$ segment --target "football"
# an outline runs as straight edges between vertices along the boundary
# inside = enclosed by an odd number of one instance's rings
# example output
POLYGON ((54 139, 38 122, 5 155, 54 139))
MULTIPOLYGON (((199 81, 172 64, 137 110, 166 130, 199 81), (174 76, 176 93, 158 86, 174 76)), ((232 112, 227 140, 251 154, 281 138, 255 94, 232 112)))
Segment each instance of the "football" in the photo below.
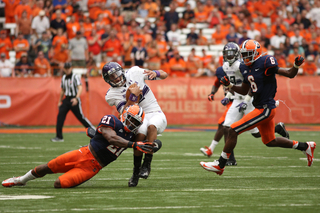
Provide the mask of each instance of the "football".
MULTIPOLYGON (((130 100, 129 99, 129 95, 130 97, 131 93, 129 89, 127 89, 126 94, 126 101, 130 100)), ((141 96, 140 95, 136 98, 138 99, 134 102, 137 103, 138 103, 140 99, 141 96)), ((136 84, 132 84, 132 86, 131 84, 129 88, 131 88, 135 86, 136 86, 136 84)))
POLYGON ((161 150, 162 144, 162 143, 159 139, 155 139, 157 140, 154 140, 153 145, 154 143, 153 151, 154 153, 158 151, 160 148, 161 150))

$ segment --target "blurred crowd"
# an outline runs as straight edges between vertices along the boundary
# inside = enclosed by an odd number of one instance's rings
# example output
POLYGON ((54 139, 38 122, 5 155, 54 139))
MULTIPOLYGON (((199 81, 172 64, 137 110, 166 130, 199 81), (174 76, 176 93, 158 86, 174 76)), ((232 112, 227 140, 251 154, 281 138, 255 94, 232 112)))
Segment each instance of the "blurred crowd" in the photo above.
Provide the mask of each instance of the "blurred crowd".
POLYGON ((272 53, 277 60, 280 67, 291 67, 296 56, 301 55, 306 58, 306 63, 302 66, 301 75, 317 75, 317 71, 320 66, 320 0, 217 0, 165 0, 2 0, 5 22, 0 31, 0 77, 40 77, 61 76, 63 72, 63 66, 65 62, 72 62, 73 67, 87 69, 87 76, 99 76, 102 67, 106 62, 114 61, 127 68, 135 65, 153 70, 161 69, 173 76, 214 76, 216 68, 222 65, 223 60, 221 55, 207 54, 207 48, 203 48, 200 54, 192 47, 186 56, 182 56, 179 47, 185 45, 209 47, 211 45, 223 45, 230 41, 240 44, 247 39, 254 39, 260 42, 264 52, 272 53), (184 42, 181 35, 186 28, 190 29, 184 42), (209 36, 202 34, 207 29, 215 29, 213 33, 209 36), (16 24, 14 30, 7 28, 11 24, 16 24), (195 27, 200 23, 204 24, 199 28, 195 27))

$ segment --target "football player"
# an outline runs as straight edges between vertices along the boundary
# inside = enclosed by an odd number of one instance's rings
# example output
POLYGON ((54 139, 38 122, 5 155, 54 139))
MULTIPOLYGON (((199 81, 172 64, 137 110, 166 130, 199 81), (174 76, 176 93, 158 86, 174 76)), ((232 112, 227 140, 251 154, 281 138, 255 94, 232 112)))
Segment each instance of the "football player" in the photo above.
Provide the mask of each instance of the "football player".
MULTIPOLYGON (((137 141, 153 141, 157 139, 157 135, 162 133, 165 129, 167 125, 166 115, 162 111, 153 93, 150 88, 145 82, 145 80, 158 80, 167 78, 167 73, 161 70, 146 70, 135 66, 124 72, 123 68, 118 63, 112 62, 108 62, 102 69, 102 75, 105 81, 111 86, 106 94, 105 99, 110 106, 115 106, 120 114, 125 106, 137 103, 143 108, 146 114, 145 121, 143 125, 138 130, 136 138, 137 141), (127 101, 126 98, 127 90, 131 93, 127 101)), ((128 183, 129 188, 137 186, 140 177, 146 179, 148 178, 151 170, 151 163, 153 156, 152 154, 145 154, 144 161, 142 165, 141 165, 143 154, 140 150, 134 150, 134 163, 133 174, 128 183)))
POLYGON ((254 40, 245 40, 242 45, 240 52, 244 63, 240 65, 240 70, 244 77, 242 84, 238 86, 230 82, 229 76, 223 76, 220 81, 225 86, 242 95, 246 95, 251 88, 253 96, 253 104, 255 109, 230 126, 225 128, 228 135, 224 148, 219 159, 212 162, 200 162, 200 164, 205 170, 214 172, 219 175, 223 174, 226 163, 232 151, 236 145, 238 135, 246 131, 257 127, 260 131, 262 141, 266 146, 271 147, 293 148, 302 151, 307 156, 308 166, 312 165, 314 157, 314 151, 316 147, 316 143, 312 141, 310 142, 300 142, 283 137, 275 137, 274 124, 274 118, 276 111, 276 107, 274 98, 277 90, 276 74, 284 76, 289 78, 293 78, 297 75, 299 67, 304 63, 304 58, 301 56, 296 56, 293 67, 289 69, 279 67, 277 61, 273 56, 263 54, 260 43, 254 40))
POLYGON ((98 173, 101 169, 117 159, 126 148, 133 148, 144 153, 153 153, 154 144, 147 142, 133 142, 133 140, 138 128, 142 125, 145 115, 144 111, 137 105, 131 105, 124 110, 120 121, 115 115, 105 115, 101 120, 94 135, 90 141, 89 145, 83 147, 77 150, 71 151, 61 155, 45 164, 36 167, 28 172, 24 176, 10 178, 2 182, 3 187, 22 186, 26 185, 27 181, 42 177, 47 174, 60 173, 64 173, 54 183, 54 188, 68 188, 77 186, 90 179, 98 173))
MULTIPOLYGON (((222 126, 229 127, 233 123, 239 120, 246 114, 254 110, 254 106, 252 104, 252 97, 248 94, 244 96, 226 88, 227 93, 225 97, 221 102, 223 105, 227 105, 227 109, 222 117, 219 121, 219 125, 217 133, 218 137, 214 136, 219 140, 213 140, 210 146, 205 148, 200 148, 200 151, 205 155, 209 157, 211 156, 215 147, 218 143, 222 137, 223 133, 221 135, 222 130, 222 126), (230 100, 234 100, 231 103, 230 100)), ((224 61, 223 66, 217 68, 216 73, 217 79, 219 79, 224 76, 227 75, 232 83, 236 85, 242 85, 243 77, 239 69, 240 65, 240 49, 238 45, 233 42, 229 42, 224 46, 223 51, 223 59, 224 61)), ((275 128, 275 132, 279 133, 281 136, 289 138, 289 134, 286 130, 284 125, 281 121, 275 128)), ((208 97, 209 101, 213 100, 214 94, 218 89, 220 85, 219 80, 216 80, 211 93, 208 97)), ((234 155, 232 151, 226 165, 237 165, 234 155)), ((254 128, 249 130, 253 136, 257 138, 261 136, 259 132, 258 128, 254 128)), ((225 138, 227 137, 226 132, 224 132, 225 138)))

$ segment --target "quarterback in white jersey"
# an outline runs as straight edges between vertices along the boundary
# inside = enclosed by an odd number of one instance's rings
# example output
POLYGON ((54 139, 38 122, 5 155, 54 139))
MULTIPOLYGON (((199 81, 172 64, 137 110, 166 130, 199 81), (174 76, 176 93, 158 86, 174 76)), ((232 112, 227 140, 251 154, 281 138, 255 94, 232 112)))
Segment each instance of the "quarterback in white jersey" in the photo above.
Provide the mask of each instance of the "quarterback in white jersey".
MULTIPOLYGON (((106 95, 105 99, 110 106, 116 106, 118 112, 121 113, 125 107, 136 103, 139 97, 138 105, 145 111, 145 118, 143 123, 137 131, 136 141, 141 141, 146 140, 151 142, 157 139, 157 134, 161 134, 165 129, 167 125, 166 115, 162 111, 153 93, 150 88, 145 82, 145 80, 157 80, 164 79, 168 76, 167 73, 161 70, 154 70, 154 71, 142 69, 137 66, 132 67, 125 72, 119 64, 114 62, 110 62, 105 64, 102 70, 102 74, 105 81, 111 86, 106 95), (126 95, 128 89, 131 93, 128 100, 126 100, 126 95)), ((145 154, 144 162, 141 167, 142 155, 144 154, 134 149, 134 168, 133 175, 129 181, 129 187, 135 187, 138 183, 139 177, 147 179, 150 173, 151 167, 150 167, 153 155, 149 154, 145 154)))

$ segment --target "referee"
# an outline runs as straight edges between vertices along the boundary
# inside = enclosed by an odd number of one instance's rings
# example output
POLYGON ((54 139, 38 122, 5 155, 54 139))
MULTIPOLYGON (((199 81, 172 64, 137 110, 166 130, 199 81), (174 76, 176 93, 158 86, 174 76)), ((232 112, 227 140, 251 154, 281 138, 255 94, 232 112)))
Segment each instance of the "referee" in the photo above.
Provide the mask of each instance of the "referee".
POLYGON ((65 63, 64 68, 65 73, 62 77, 61 82, 61 91, 58 105, 59 111, 57 118, 56 133, 56 137, 51 139, 52 142, 64 142, 62 134, 62 129, 67 113, 71 110, 78 120, 86 127, 90 127, 95 128, 90 122, 83 114, 81 106, 81 102, 80 97, 82 91, 82 87, 80 77, 72 72, 72 67, 71 63, 65 63), (63 98, 65 94, 65 98, 63 98))

